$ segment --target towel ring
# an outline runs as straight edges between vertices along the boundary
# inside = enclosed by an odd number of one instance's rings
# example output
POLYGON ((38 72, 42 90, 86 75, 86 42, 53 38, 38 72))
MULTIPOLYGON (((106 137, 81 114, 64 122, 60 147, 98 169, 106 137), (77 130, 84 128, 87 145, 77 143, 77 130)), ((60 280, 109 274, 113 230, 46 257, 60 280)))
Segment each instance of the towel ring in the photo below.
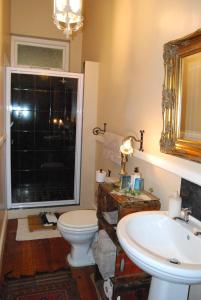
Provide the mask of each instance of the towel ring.
POLYGON ((93 135, 101 135, 102 134, 103 136, 106 131, 107 123, 104 123, 104 128, 102 129, 99 127, 97 127, 93 128, 93 135))

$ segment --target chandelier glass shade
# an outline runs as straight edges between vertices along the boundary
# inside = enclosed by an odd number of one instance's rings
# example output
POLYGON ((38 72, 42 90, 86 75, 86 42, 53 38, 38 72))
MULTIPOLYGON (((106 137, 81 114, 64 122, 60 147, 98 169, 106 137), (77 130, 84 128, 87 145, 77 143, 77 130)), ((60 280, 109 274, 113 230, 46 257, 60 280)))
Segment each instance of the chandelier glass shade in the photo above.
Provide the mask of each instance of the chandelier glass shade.
POLYGON ((66 35, 68 39, 70 35, 72 35, 73 30, 74 31, 78 31, 83 25, 82 6, 82 0, 54 0, 54 12, 53 16, 54 22, 58 29, 62 30, 66 35))
POLYGON ((140 130, 140 139, 138 139, 134 136, 128 136, 124 138, 120 147, 121 159, 121 169, 119 174, 123 176, 124 175, 126 175, 126 164, 128 160, 128 156, 133 156, 134 150, 134 143, 139 141, 140 145, 139 151, 144 151, 143 146, 143 142, 144 130, 140 130))

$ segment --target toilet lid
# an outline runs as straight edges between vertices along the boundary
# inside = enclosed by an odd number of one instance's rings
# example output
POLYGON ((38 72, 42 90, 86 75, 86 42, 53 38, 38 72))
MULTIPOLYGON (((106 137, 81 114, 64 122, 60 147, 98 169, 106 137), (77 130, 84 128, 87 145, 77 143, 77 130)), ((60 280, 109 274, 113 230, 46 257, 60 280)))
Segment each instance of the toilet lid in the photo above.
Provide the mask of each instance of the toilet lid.
POLYGON ((59 221, 63 226, 67 226, 76 228, 80 228, 97 226, 97 222, 96 211, 94 210, 76 210, 74 211, 66 212, 59 217, 59 221))

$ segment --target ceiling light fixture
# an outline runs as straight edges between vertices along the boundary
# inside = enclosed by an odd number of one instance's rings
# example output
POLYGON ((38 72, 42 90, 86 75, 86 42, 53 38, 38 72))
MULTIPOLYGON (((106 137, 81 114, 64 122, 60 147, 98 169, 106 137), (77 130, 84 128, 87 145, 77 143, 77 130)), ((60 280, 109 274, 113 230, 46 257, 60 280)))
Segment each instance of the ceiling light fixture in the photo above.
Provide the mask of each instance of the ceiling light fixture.
POLYGON ((71 36, 74 31, 78 31, 83 25, 82 6, 82 0, 54 0, 54 12, 53 16, 54 22, 58 29, 64 32, 68 38, 71 36))

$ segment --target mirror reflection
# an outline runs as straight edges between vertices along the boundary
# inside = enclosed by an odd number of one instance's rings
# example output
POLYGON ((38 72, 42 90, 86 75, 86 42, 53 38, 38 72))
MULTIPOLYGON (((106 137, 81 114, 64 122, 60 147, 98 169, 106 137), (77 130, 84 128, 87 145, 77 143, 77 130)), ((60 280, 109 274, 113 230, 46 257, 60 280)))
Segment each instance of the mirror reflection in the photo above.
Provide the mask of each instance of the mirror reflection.
POLYGON ((190 55, 182 58, 182 90, 181 111, 180 134, 180 138, 184 139, 197 140, 201 140, 201 119, 200 115, 201 111, 201 59, 201 53, 195 53, 197 54, 190 55))

